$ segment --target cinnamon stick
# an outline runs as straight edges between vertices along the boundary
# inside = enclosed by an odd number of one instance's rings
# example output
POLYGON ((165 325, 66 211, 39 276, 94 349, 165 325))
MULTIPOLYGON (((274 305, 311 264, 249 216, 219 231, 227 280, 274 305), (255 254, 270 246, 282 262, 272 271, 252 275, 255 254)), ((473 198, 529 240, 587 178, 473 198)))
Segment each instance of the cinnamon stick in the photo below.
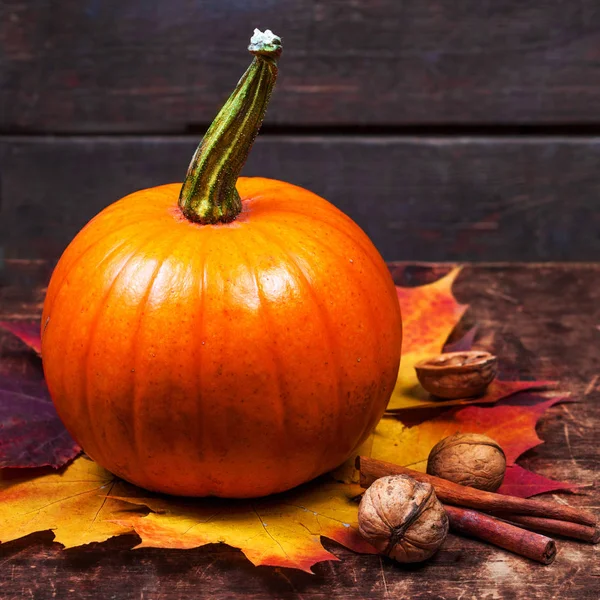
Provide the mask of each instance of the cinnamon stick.
POLYGON ((499 512, 494 515, 506 521, 534 531, 575 539, 595 544, 600 543, 600 528, 583 525, 571 522, 553 519, 523 515, 507 514, 499 512))
POLYGON ((523 529, 485 514, 467 509, 444 505, 448 515, 451 530, 459 534, 477 538, 546 565, 552 563, 556 555, 556 546, 554 541, 546 536, 523 529))
POLYGON ((401 474, 408 475, 419 481, 423 481, 432 484, 439 499, 444 503, 481 510, 487 512, 501 512, 553 519, 575 523, 596 528, 598 523, 595 515, 587 511, 564 505, 535 499, 526 499, 479 490, 454 483, 441 478, 418 472, 402 466, 366 457, 356 457, 356 467, 360 472, 360 485, 366 488, 374 481, 382 476, 401 474))

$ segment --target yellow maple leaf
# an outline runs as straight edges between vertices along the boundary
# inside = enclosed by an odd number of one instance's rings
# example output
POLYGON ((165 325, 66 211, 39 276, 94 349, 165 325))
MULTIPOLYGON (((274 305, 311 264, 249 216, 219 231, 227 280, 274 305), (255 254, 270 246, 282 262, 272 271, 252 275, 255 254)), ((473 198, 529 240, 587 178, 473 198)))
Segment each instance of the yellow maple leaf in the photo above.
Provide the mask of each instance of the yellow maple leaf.
POLYGON ((508 466, 512 465, 521 454, 543 442, 536 434, 536 424, 548 408, 566 399, 569 394, 562 394, 548 397, 531 405, 505 405, 490 407, 471 406, 445 412, 434 418, 412 427, 407 427, 399 420, 391 418, 382 419, 376 430, 371 450, 371 457, 409 467, 418 471, 425 472, 429 453, 435 444, 445 437, 460 432, 482 433, 490 436, 501 446, 506 456, 508 466))
POLYGON ((150 547, 188 549, 211 543, 221 542, 240 549, 253 564, 296 568, 308 572, 316 562, 338 559, 323 548, 320 538, 324 535, 357 552, 368 553, 376 552, 358 533, 356 497, 363 491, 357 486, 318 480, 282 494, 253 500, 231 501, 220 499, 191 499, 162 497, 158 496, 123 500, 148 507, 154 512, 144 517, 133 517, 117 523, 132 526, 143 540, 136 548, 150 547))
POLYGON ((136 495, 137 489, 118 479, 89 459, 80 457, 62 471, 31 478, 26 471, 16 473, 0 472, 0 539, 3 543, 38 531, 53 530, 56 541, 68 548, 85 544, 104 541, 111 537, 132 531, 132 527, 123 523, 117 524, 108 520, 127 515, 131 505, 109 497, 109 495, 136 495))

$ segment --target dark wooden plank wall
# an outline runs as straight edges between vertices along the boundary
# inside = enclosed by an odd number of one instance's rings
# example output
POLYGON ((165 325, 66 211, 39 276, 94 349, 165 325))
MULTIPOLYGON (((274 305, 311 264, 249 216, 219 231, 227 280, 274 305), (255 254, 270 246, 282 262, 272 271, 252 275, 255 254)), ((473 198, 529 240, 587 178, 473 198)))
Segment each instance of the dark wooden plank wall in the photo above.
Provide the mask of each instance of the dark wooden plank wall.
POLYGON ((531 3, 520 0, 402 0, 60 0, 3 0, 0 6, 1 125, 8 130, 86 131, 97 129, 184 131, 190 124, 206 124, 229 93, 245 66, 244 49, 253 27, 270 28, 284 38, 285 52, 278 89, 269 112, 269 123, 304 125, 326 124, 505 123, 596 123, 600 104, 600 7, 597 0, 539 0, 531 3))
MULTIPOLYGON (((246 166, 246 173, 282 179, 308 188, 332 200, 365 228, 385 257, 403 260, 458 260, 481 257, 496 261, 568 259, 575 256, 585 261, 600 257, 600 138, 573 141, 567 138, 527 139, 362 137, 260 136, 246 166)), ((0 163, 4 165, 3 183, 4 201, 0 230, 10 256, 33 258, 56 256, 85 222, 110 202, 136 189, 181 180, 196 144, 195 137, 7 138, 0 143, 0 163)))
POLYGON ((0 258, 56 258, 80 226, 106 205, 134 189, 182 178, 193 147, 249 62, 244 48, 254 26, 269 27, 284 37, 282 71, 260 140, 247 166, 245 174, 270 176, 306 186, 335 203, 359 221, 388 260, 600 260, 600 4, 595 0, 494 1, 408 0, 206 0, 60 0, 4 0, 0 5, 0 258))

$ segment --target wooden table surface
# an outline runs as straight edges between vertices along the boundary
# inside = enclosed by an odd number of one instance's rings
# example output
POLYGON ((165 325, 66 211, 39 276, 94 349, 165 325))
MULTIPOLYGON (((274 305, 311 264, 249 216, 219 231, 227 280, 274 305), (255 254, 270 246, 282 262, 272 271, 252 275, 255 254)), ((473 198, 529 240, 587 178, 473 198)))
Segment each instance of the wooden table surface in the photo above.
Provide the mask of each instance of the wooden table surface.
MULTIPOLYGON (((600 547, 560 540, 558 557, 552 566, 542 566, 484 544, 451 535, 436 557, 422 565, 400 566, 378 556, 359 556, 327 540, 323 542, 341 561, 317 564, 314 576, 288 569, 252 566, 239 551, 219 544, 186 551, 152 549, 130 550, 138 541, 133 535, 64 552, 48 531, 0 545, 0 598, 119 599, 231 598, 241 596, 255 598, 313 598, 512 599, 597 599, 600 595, 600 547)), ((486 345, 500 355, 509 374, 518 372, 523 378, 560 379, 564 389, 571 391, 576 403, 553 407, 537 429, 545 444, 526 454, 520 464, 547 476, 584 484, 595 483, 600 465, 597 431, 600 427, 600 264, 468 265, 454 286, 457 298, 471 305, 462 326, 477 322, 486 345)), ((39 316, 43 291, 40 283, 47 275, 47 264, 8 260, 0 281, 0 319, 39 316)), ((592 487, 583 495, 553 494, 555 500, 600 511, 600 492, 592 487)), ((395 274, 405 285, 428 275, 432 269, 424 266, 398 266, 395 274)), ((6 341, 0 348, 0 359, 21 350, 6 341)))

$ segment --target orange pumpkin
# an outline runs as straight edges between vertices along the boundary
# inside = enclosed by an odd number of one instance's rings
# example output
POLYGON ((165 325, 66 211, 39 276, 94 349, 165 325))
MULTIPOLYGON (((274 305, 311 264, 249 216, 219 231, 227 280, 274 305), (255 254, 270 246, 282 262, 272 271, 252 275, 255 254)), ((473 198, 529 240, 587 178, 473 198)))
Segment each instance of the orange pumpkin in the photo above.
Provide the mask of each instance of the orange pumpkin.
POLYGON ((352 220, 322 198, 287 183, 261 178, 237 178, 260 124, 276 75, 281 42, 267 32, 252 39, 255 59, 199 146, 183 186, 172 184, 136 192, 107 207, 80 232, 62 255, 50 281, 42 319, 42 353, 46 379, 57 410, 69 431, 95 461, 122 478, 150 490, 190 496, 254 497, 283 491, 318 476, 342 463, 372 431, 385 409, 397 378, 401 342, 401 320, 394 286, 384 262, 368 238, 352 220))

